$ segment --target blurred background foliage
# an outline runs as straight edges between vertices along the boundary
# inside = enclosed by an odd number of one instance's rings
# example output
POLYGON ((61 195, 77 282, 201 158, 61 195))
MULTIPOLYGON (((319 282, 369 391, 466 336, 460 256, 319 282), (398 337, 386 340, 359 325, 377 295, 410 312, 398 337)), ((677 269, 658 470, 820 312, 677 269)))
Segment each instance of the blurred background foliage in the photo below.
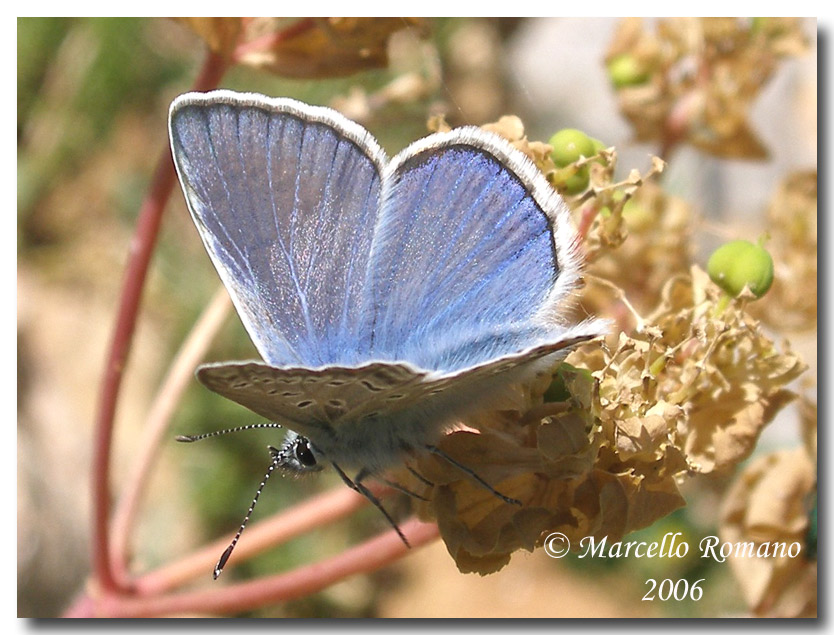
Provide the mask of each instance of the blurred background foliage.
MULTIPOLYGON (((130 240, 156 158, 167 143, 167 111, 172 98, 187 90, 205 53, 199 25, 160 19, 106 18, 18 18, 18 615, 55 616, 79 592, 88 574, 89 476, 91 430, 97 389, 130 240)), ((633 112, 617 101, 623 77, 611 73, 611 63, 628 44, 615 19, 455 19, 405 21, 385 43, 388 65, 340 77, 295 80, 239 64, 225 75, 220 86, 334 106, 367 127, 391 155, 426 132, 427 119, 441 114, 451 125, 487 123, 509 112, 522 118, 529 139, 547 140, 559 128, 577 127, 617 149, 623 178, 631 168, 645 169, 649 152, 660 153, 665 144, 628 124, 633 112)), ((314 596, 252 614, 284 616, 712 616, 744 613, 745 604, 727 566, 707 560, 550 560, 540 551, 519 556, 499 574, 484 578, 459 573, 439 542, 384 571, 344 582, 314 596), (709 581, 701 602, 640 603, 648 577, 709 581)), ((760 163, 719 160, 687 145, 677 148, 663 180, 667 192, 688 199, 702 217, 695 251, 702 256, 742 226, 764 227, 764 211, 778 181, 789 171, 816 166, 816 69, 813 52, 779 68, 752 110, 751 123, 771 159, 760 163)), ((236 435, 191 446, 167 446, 153 480, 136 539, 136 566, 144 571, 237 526, 269 462, 265 444, 275 439, 266 432, 236 435)), ((114 492, 130 468, 133 443, 166 365, 219 285, 177 190, 172 198, 152 265, 118 415, 113 478, 114 492)), ((387 527, 370 507, 352 518, 228 570, 224 577, 245 579, 314 561, 387 527)), ((667 531, 681 531, 691 545, 717 530, 717 510, 732 474, 683 484, 688 506, 640 533, 640 539, 659 540, 667 531)), ((248 413, 193 383, 179 411, 171 434, 197 433, 252 421, 248 413)), ((272 479, 257 512, 261 518, 338 482, 330 474, 311 480, 272 479)), ((211 360, 252 358, 257 355, 235 316, 215 341, 211 360)), ((762 447, 792 447, 798 443, 795 424, 787 419, 763 439, 762 447)), ((801 346, 815 362, 816 326, 801 346)), ((800 28, 815 47, 815 22, 807 20, 800 28)), ((656 59, 635 44, 639 63, 656 59)))

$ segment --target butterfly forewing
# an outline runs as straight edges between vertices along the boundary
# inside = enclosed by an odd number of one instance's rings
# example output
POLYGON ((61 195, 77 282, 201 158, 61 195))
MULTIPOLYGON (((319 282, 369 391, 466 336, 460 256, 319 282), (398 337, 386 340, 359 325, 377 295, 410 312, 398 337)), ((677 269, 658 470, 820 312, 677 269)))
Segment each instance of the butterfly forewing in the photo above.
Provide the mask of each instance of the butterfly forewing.
POLYGON ((310 107, 288 99, 272 100, 222 91, 206 95, 190 94, 179 98, 172 106, 170 124, 172 151, 190 210, 212 260, 226 286, 251 337, 264 359, 275 365, 355 364, 360 361, 361 343, 368 338, 361 305, 373 232, 379 207, 380 173, 386 157, 366 131, 330 110, 310 107))

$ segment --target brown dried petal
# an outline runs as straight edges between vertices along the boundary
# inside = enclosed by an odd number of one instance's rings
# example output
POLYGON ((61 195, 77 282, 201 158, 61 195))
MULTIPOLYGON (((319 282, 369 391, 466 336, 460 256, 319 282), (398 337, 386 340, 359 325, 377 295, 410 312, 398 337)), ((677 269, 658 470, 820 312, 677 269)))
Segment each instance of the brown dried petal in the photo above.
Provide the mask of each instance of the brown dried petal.
POLYGON ((227 17, 184 17, 175 19, 194 31, 198 36, 204 40, 209 48, 214 52, 224 56, 229 56, 238 44, 243 30, 242 18, 227 17))
POLYGON ((621 459, 625 461, 635 457, 645 458, 650 460, 655 453, 661 440, 666 440, 668 433, 667 420, 657 414, 644 417, 632 417, 621 422, 617 425, 616 450, 621 459))
POLYGON ((695 408, 689 419, 689 434, 685 435, 685 443, 684 450, 692 467, 702 473, 725 470, 739 463, 750 455, 765 425, 769 423, 781 409, 797 396, 788 390, 781 390, 747 405, 743 398, 729 394, 723 395, 721 399, 695 408))
POLYGON ((501 117, 496 123, 485 124, 481 127, 485 130, 499 135, 510 141, 518 141, 524 137, 524 126, 520 118, 512 115, 501 117))
POLYGON ((250 30, 262 33, 259 38, 252 40, 240 51, 239 62, 267 70, 286 77, 311 78, 346 76, 359 71, 386 66, 388 61, 387 50, 388 40, 392 33, 408 27, 425 28, 425 22, 417 18, 332 18, 302 18, 288 24, 285 19, 262 19, 251 26, 250 30))
POLYGON ((780 185, 774 195, 767 212, 767 229, 770 239, 766 246, 774 259, 775 273, 773 286, 762 301, 751 305, 751 312, 764 321, 781 330, 815 330, 817 323, 817 249, 817 170, 809 170, 789 174, 780 185))
POLYGON ((552 476, 581 474, 591 469, 594 460, 593 445, 589 443, 585 419, 572 412, 558 417, 552 417, 542 423, 537 430, 537 448, 545 460, 548 474, 552 476))
POLYGON ((721 539, 730 542, 753 542, 757 547, 765 542, 800 542, 803 550, 797 557, 730 557, 730 564, 750 608, 757 616, 780 617, 807 617, 816 615, 816 595, 817 573, 816 562, 808 559, 804 555, 804 539, 808 521, 808 497, 816 486, 815 468, 803 449, 774 453, 761 458, 749 466, 741 475, 728 494, 722 511, 721 539))

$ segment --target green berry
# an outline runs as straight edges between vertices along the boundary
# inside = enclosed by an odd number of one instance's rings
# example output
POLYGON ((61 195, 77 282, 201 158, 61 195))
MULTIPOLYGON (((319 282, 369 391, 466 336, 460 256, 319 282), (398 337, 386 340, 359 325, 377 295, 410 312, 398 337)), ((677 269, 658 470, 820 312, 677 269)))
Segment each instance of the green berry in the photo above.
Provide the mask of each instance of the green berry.
POLYGON ((774 273, 773 261, 769 253, 763 247, 744 240, 737 240, 725 244, 717 249, 710 257, 707 266, 708 274, 712 280, 731 296, 736 297, 741 293, 746 285, 757 298, 764 295, 769 289, 773 281, 774 273))
POLYGON ((642 63, 633 55, 627 53, 616 56, 607 65, 608 75, 612 83, 616 88, 620 88, 644 84, 648 80, 649 75, 642 63))
POLYGON ((567 194, 577 194, 585 191, 589 185, 590 179, 588 166, 586 165, 581 168, 572 176, 566 179, 564 183, 564 189, 567 194))
POLYGON ((587 164, 578 169, 573 166, 569 166, 560 169, 553 173, 551 177, 551 183, 560 192, 573 195, 584 192, 587 188, 590 182, 590 171, 587 164))
MULTIPOLYGON (((591 138, 593 146, 593 154, 599 154, 601 151, 606 149, 607 147, 603 142, 595 138, 591 138)), ((608 161, 602 157, 598 157, 594 162, 604 166, 608 166, 608 161)))
POLYGON ((588 157, 593 156, 596 152, 593 141, 583 131, 568 128, 559 131, 551 137, 549 143, 553 149, 551 155, 555 164, 559 167, 563 167, 578 160, 582 156, 588 157))

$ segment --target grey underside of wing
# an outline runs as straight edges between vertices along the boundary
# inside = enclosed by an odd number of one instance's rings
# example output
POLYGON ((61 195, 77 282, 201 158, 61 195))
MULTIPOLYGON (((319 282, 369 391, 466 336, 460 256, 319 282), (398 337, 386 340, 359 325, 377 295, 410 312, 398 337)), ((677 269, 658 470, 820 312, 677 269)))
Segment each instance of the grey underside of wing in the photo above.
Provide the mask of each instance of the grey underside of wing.
POLYGON ((291 368, 275 368, 263 363, 253 361, 210 364, 198 368, 198 377, 202 383, 212 390, 271 420, 282 422, 302 433, 310 429, 330 427, 346 417, 354 419, 373 412, 375 405, 380 408, 387 403, 421 391, 418 387, 425 382, 426 373, 402 364, 374 363, 358 367, 326 367, 319 369, 291 368))
MULTIPOLYGON (((198 377, 209 389, 242 405, 270 420, 282 423, 303 434, 337 426, 344 421, 354 421, 384 413, 387 417, 434 399, 439 401, 460 394, 468 394, 500 375, 521 371, 548 356, 554 356, 594 336, 589 333, 503 358, 450 375, 439 375, 403 364, 375 363, 353 368, 329 367, 318 369, 290 368, 276 368, 260 362, 234 362, 203 365, 198 371, 198 377)), ((467 410, 466 404, 457 404, 454 411, 467 410)))

